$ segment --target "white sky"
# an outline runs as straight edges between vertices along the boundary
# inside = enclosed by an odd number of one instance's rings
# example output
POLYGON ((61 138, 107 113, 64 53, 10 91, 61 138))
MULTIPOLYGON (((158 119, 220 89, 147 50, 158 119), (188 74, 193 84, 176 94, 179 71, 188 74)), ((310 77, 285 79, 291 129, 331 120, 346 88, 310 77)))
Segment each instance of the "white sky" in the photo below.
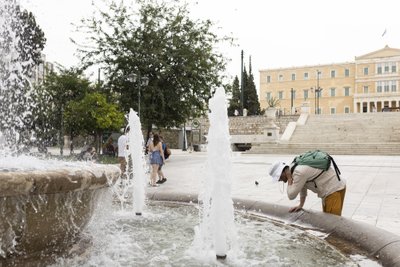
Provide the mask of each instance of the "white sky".
MULTIPOLYGON (((240 51, 244 49, 246 66, 248 66, 248 56, 252 56, 252 66, 257 88, 259 87, 259 69, 335 63, 353 61, 355 56, 359 56, 383 48, 386 44, 391 47, 400 48, 400 26, 398 0, 366 0, 362 1, 350 0, 323 1, 318 0, 187 0, 193 7, 193 15, 200 18, 213 20, 219 26, 222 33, 231 34, 237 38, 237 47, 223 49, 224 54, 232 60, 228 67, 228 75, 240 75, 240 51), (382 36, 386 28, 386 34, 382 36)), ((81 18, 89 16, 92 12, 91 0, 20 0, 23 5, 35 14, 37 21, 45 33, 47 40, 47 45, 44 52, 47 56, 47 60, 57 62, 66 67, 75 66, 79 60, 74 56, 75 46, 70 42, 69 38, 74 35, 71 23, 77 23, 81 18)))

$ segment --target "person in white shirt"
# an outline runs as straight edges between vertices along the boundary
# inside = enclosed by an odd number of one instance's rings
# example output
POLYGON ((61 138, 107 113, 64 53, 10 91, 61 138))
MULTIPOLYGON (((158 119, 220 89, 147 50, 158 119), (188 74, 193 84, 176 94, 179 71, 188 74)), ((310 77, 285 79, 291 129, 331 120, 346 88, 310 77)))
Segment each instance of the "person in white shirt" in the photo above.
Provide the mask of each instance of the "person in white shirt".
POLYGON ((128 144, 127 135, 125 134, 129 133, 129 126, 126 130, 126 132, 121 135, 118 139, 118 161, 119 161, 122 174, 125 174, 126 170, 127 161, 126 160, 128 144))

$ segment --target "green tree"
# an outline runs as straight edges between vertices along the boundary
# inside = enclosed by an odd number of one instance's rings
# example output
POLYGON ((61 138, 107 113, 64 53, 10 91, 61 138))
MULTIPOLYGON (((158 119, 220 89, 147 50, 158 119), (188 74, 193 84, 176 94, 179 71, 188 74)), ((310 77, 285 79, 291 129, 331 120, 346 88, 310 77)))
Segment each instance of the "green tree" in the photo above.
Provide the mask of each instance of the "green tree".
POLYGON ((57 124, 57 116, 55 116, 56 108, 49 93, 48 93, 43 85, 35 86, 34 93, 32 99, 35 105, 32 109, 32 122, 35 135, 35 139, 34 143, 38 148, 39 152, 47 152, 47 147, 55 145, 57 140, 54 138, 58 135, 57 124))
POLYGON ((95 136, 96 150, 100 152, 101 141, 103 132, 108 130, 113 131, 119 130, 124 124, 124 114, 118 110, 118 105, 110 103, 108 103, 105 95, 97 92, 93 92, 85 95, 84 99, 70 101, 66 107, 64 119, 66 128, 71 135, 75 136, 80 134, 83 135, 90 135, 95 136))
POLYGON ((228 115, 229 116, 233 116, 236 109, 239 113, 241 110, 241 94, 239 80, 237 76, 235 76, 231 89, 232 95, 231 99, 229 100, 228 115))
MULTIPOLYGON (((90 81, 83 76, 82 70, 73 68, 69 69, 64 69, 60 70, 60 73, 53 72, 48 75, 43 85, 42 99, 47 99, 48 102, 44 102, 36 106, 34 111, 36 115, 34 119, 36 124, 41 124, 40 120, 44 117, 46 117, 48 122, 52 122, 46 126, 54 129, 58 129, 58 134, 60 149, 60 153, 63 154, 63 137, 65 133, 64 120, 64 111, 69 102, 75 100, 81 100, 90 89, 90 81), (41 106, 45 104, 45 107, 41 106)), ((73 139, 75 130, 70 126, 68 129, 72 139, 73 139)), ((42 135, 46 132, 38 133, 38 135, 42 135)), ((46 131, 50 131, 48 128, 46 131)))
POLYGON ((183 123, 190 117, 195 117, 205 113, 208 109, 208 100, 217 87, 222 86, 222 80, 221 73, 225 70, 226 60, 221 53, 216 52, 215 48, 222 42, 230 40, 230 38, 219 37, 210 30, 214 25, 211 21, 194 20, 189 17, 189 11, 186 4, 181 5, 176 1, 165 2, 151 0, 147 1, 138 1, 140 7, 138 12, 131 11, 128 7, 112 2, 108 12, 100 12, 100 18, 95 16, 83 22, 81 30, 88 32, 94 48, 80 47, 82 62, 87 66, 100 63, 106 66, 105 70, 109 76, 108 88, 120 96, 119 101, 124 111, 128 112, 130 108, 138 109, 139 85, 128 79, 134 73, 149 77, 149 85, 141 88, 141 121, 150 130, 153 124, 162 127, 167 127, 177 126, 183 123))
POLYGON ((246 83, 244 89, 244 94, 246 97, 244 104, 245 107, 248 111, 248 115, 259 115, 261 111, 260 104, 259 102, 255 84, 254 81, 254 77, 252 71, 251 63, 251 59, 250 58, 249 69, 249 73, 247 77, 246 78, 246 83))
POLYGON ((17 6, 17 12, 20 23, 16 27, 16 33, 18 34, 19 38, 20 62, 31 62, 28 72, 30 72, 32 67, 37 65, 42 62, 41 54, 46 42, 46 39, 44 33, 40 27, 36 22, 35 15, 34 17, 33 13, 26 10, 21 10, 19 6, 17 6))

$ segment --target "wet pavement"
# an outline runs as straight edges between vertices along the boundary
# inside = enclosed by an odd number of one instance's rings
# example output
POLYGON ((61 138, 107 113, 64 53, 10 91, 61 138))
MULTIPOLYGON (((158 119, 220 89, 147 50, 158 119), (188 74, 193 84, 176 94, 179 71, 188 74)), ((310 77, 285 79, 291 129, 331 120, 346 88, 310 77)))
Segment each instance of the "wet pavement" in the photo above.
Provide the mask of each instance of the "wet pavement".
MULTIPOLYGON (((347 187, 344 207, 342 215, 351 219, 369 224, 396 234, 400 236, 400 156, 366 156, 332 155, 341 170, 342 176, 347 182, 347 187)), ((296 155, 247 154, 233 151, 232 156, 232 197, 260 200, 287 206, 289 208, 298 204, 299 197, 295 200, 288 200, 286 193, 286 186, 281 183, 273 183, 267 173, 272 163, 279 159, 290 163, 296 155)), ((172 154, 163 168, 164 173, 168 181, 156 188, 148 188, 148 190, 161 190, 165 192, 185 192, 189 194, 198 194, 201 188, 200 183, 205 173, 206 152, 193 152, 177 150, 172 150, 172 154)), ((314 193, 309 191, 304 209, 321 211, 321 201, 314 193)))

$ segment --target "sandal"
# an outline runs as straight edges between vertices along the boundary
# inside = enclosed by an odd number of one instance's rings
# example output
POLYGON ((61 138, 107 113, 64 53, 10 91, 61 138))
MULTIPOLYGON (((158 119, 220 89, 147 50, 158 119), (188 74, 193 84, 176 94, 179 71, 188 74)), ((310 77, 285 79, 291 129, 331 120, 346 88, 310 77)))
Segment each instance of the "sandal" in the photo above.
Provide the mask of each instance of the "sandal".
POLYGON ((167 181, 168 180, 164 177, 161 181, 161 183, 163 183, 167 181))

